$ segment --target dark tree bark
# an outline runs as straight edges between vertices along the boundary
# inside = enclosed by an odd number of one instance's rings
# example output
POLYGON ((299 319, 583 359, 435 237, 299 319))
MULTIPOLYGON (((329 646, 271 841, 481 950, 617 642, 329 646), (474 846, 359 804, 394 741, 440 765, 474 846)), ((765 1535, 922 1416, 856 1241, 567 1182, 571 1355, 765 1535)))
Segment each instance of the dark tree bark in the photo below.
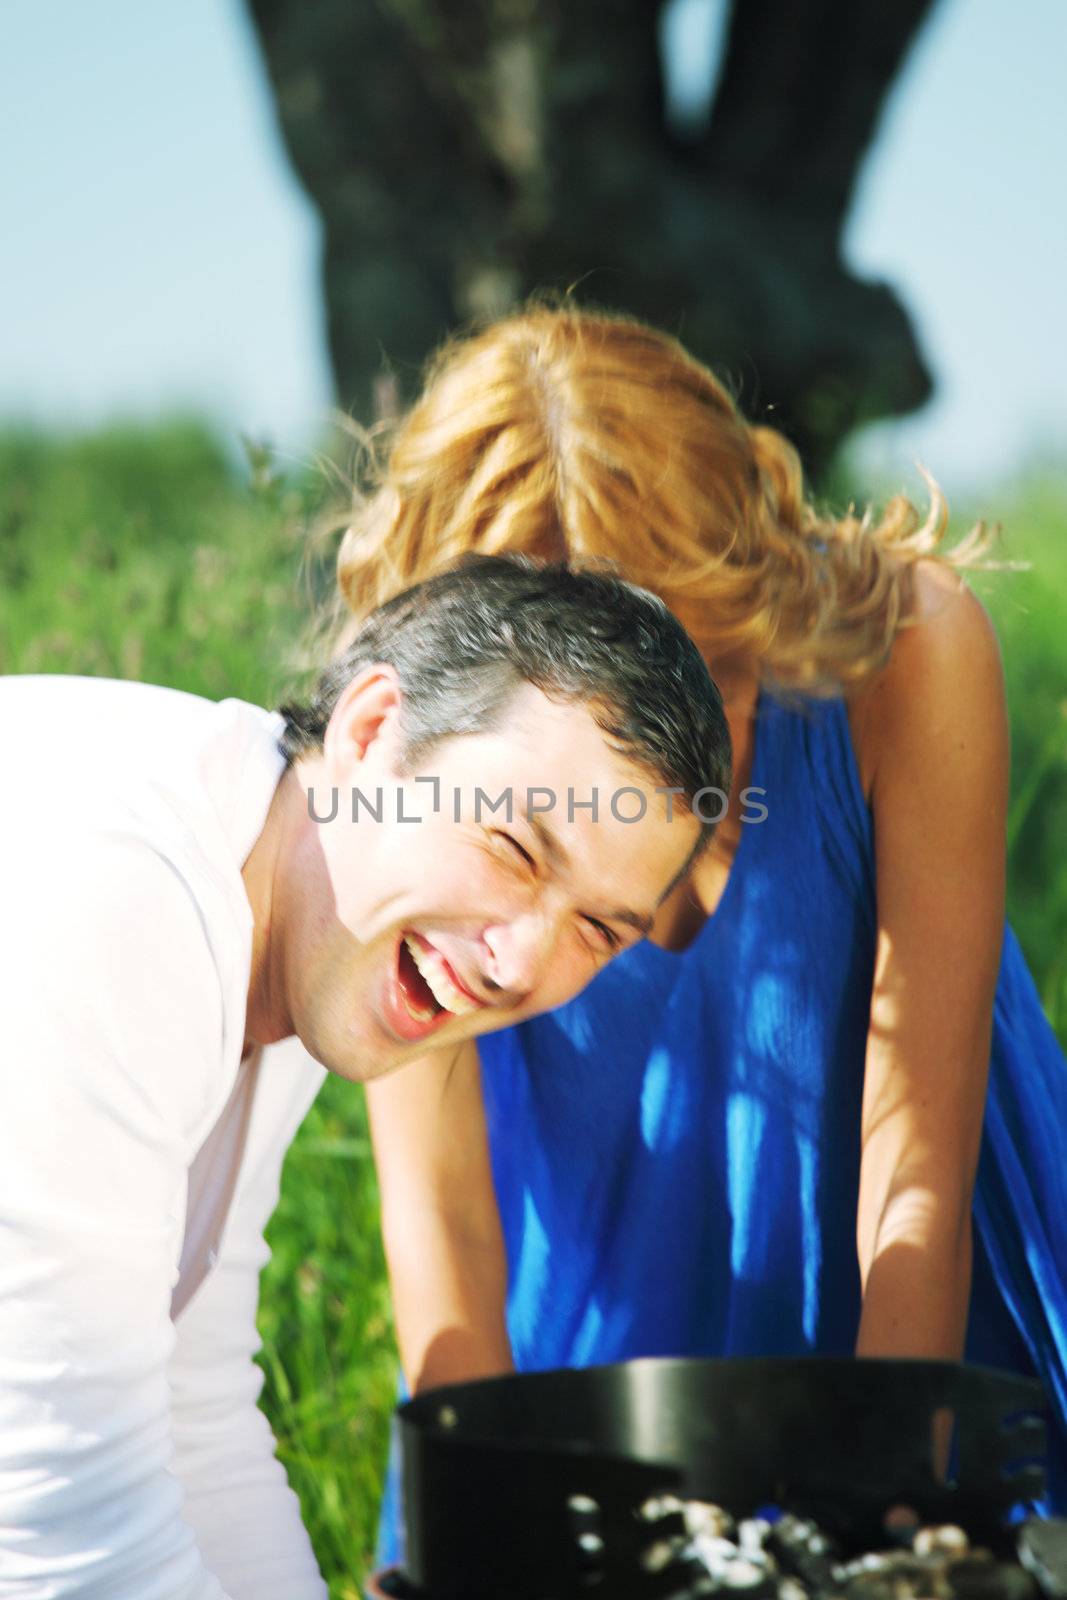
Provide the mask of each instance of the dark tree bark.
POLYGON ((338 0, 249 0, 274 85, 280 121, 294 165, 323 216, 329 340, 340 401, 363 417, 415 392, 426 355, 459 323, 505 311, 536 289, 574 289, 576 299, 632 312, 671 330, 730 381, 749 409, 785 428, 816 473, 857 420, 911 410, 928 396, 930 383, 905 312, 889 288, 852 279, 840 262, 840 241, 851 194, 889 85, 932 0, 735 0, 720 85, 707 126, 687 137, 665 125, 658 43, 658 0, 338 0))

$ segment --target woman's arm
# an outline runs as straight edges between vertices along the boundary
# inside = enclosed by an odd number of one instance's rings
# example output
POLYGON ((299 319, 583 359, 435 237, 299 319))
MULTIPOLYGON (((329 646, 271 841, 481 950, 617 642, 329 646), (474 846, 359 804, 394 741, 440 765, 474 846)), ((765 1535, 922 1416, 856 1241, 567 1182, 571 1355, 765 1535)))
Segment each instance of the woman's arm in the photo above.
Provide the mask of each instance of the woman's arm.
POLYGON ((430 1057, 366 1086, 367 1099, 381 1194, 383 1237, 391 1284, 397 1333, 405 1375, 412 1390, 506 1372, 513 1367, 505 1320, 507 1266, 492 1177, 476 1044, 470 1041, 454 1052, 430 1057))
POLYGON ((863 1296, 857 1354, 957 1358, 963 1350, 970 1290, 972 1193, 982 1130, 990 1048, 992 1007, 1003 937, 1006 817, 1009 747, 1002 674, 996 636, 981 605, 954 577, 923 567, 918 574, 921 622, 898 637, 890 665, 866 697, 858 719, 870 777, 877 871, 878 936, 864 1087, 857 1239, 863 1296))

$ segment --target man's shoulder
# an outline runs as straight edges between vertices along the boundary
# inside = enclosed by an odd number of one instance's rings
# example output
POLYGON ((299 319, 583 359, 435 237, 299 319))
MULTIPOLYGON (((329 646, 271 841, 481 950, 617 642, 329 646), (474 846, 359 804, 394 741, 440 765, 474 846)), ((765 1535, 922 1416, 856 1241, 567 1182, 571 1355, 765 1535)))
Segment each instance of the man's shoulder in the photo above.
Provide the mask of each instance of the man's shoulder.
POLYGON ((136 680, 57 674, 0 674, 0 704, 19 715, 18 732, 32 737, 44 718, 65 706, 98 717, 123 719, 167 709, 192 711, 196 707, 210 708, 214 702, 186 691, 136 680))
MULTIPOLYGON (((175 746, 205 736, 227 707, 243 705, 235 701, 216 702, 182 690, 138 681, 59 675, 0 675, 0 705, 9 753, 25 768, 31 762, 55 765, 92 758, 92 768, 81 773, 83 781, 132 765, 145 765, 175 746)), ((246 706, 249 716, 266 716, 258 707, 246 706)))
POLYGON ((10 780, 0 794, 0 817, 14 810, 35 809, 62 796, 70 807, 85 811, 109 794, 130 802, 138 774, 147 779, 179 769, 183 750, 192 748, 206 735, 218 710, 214 703, 177 690, 131 681, 43 675, 0 677, 0 725, 3 729, 10 780))
POLYGON ((38 951, 62 949, 73 964, 86 949, 111 951, 111 968, 143 973, 146 982, 174 973, 167 951, 180 949, 205 984, 213 967, 235 1030, 247 990, 252 917, 241 877, 241 864, 262 824, 283 760, 273 746, 271 714, 239 701, 216 702, 145 684, 59 677, 0 680, 0 710, 12 749, 11 776, 0 791, 0 877, 6 883, 4 939, 29 941, 38 951))
POLYGON ((111 831, 122 827, 168 844, 172 853, 184 846, 234 876, 260 828, 284 762, 276 745, 278 716, 235 698, 216 702, 178 690, 141 682, 56 676, 0 677, 0 713, 8 742, 10 780, 0 790, 0 849, 16 835, 31 849, 45 837, 49 850, 55 849, 57 825, 63 833, 79 826, 111 831))
POLYGON ((39 955, 53 969, 67 960, 74 972, 99 967, 121 972, 127 983, 138 970, 151 977, 150 956, 211 943, 203 891, 194 865, 147 832, 127 822, 52 811, 37 837, 6 838, 0 847, 6 887, 5 935, 26 956, 39 955))
POLYGON ((148 1086, 184 1138, 201 1137, 218 1081, 228 1041, 235 1035, 238 1007, 218 958, 227 945, 204 912, 210 904, 183 864, 128 828, 102 829, 87 820, 57 830, 50 852, 4 850, 5 904, 0 926, 0 999, 9 1056, 36 1080, 35 1095, 53 1098, 63 1085, 93 1080, 102 1096, 107 1082, 124 1103, 148 1086))

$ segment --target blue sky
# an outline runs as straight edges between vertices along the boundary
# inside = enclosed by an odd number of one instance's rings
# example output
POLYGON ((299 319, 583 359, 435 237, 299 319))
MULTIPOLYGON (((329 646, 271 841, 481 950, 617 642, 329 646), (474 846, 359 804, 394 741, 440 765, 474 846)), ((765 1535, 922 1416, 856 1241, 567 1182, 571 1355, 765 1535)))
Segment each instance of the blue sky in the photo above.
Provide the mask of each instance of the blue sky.
MULTIPOLYGON (((0 202, 0 414, 81 426, 115 415, 155 415, 180 406, 205 411, 231 438, 241 431, 272 437, 284 455, 301 456, 312 442, 330 402, 317 278, 318 224, 284 161, 253 36, 239 0, 184 0, 180 8, 107 0, 88 8, 65 0, 6 0, 0 11, 0 202)), ((1009 15, 1002 0, 940 0, 894 91, 850 221, 845 250, 856 271, 893 282, 912 311, 940 387, 934 401, 917 417, 870 431, 860 444, 863 461, 878 478, 911 482, 919 458, 953 490, 1002 479, 1035 455, 1067 454, 1067 125, 1061 83, 1067 40, 1065 0, 1021 0, 1009 15)), ((691 41, 699 34, 702 5, 712 23, 722 0, 686 0, 691 41)))

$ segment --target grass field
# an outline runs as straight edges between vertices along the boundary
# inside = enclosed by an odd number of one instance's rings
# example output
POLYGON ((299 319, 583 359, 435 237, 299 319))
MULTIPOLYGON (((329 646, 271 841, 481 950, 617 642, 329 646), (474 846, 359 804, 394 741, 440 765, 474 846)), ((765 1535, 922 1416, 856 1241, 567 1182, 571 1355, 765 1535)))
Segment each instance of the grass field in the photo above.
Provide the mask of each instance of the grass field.
MULTIPOLYGON (((260 466, 251 485, 232 470, 217 444, 194 422, 178 422, 141 432, 117 430, 66 441, 20 431, 0 435, 0 671, 80 673, 136 677, 217 698, 232 695, 271 704, 293 680, 293 641, 306 618, 306 584, 298 576, 306 522, 321 492, 313 476, 287 487, 260 466)), ((265 1274, 261 1319, 266 1405, 335 1600, 353 1600, 371 1548, 396 1369, 377 1223, 376 1193, 359 1090, 331 1079, 291 1149, 270 1237, 275 1256, 265 1274)), ((997 621, 1005 651, 1014 742, 1009 908, 1050 1014, 1067 1036, 1067 611, 1067 482, 1036 476, 980 508, 1004 523, 1004 556, 1032 562, 1032 572, 983 578, 978 586, 997 621)))

